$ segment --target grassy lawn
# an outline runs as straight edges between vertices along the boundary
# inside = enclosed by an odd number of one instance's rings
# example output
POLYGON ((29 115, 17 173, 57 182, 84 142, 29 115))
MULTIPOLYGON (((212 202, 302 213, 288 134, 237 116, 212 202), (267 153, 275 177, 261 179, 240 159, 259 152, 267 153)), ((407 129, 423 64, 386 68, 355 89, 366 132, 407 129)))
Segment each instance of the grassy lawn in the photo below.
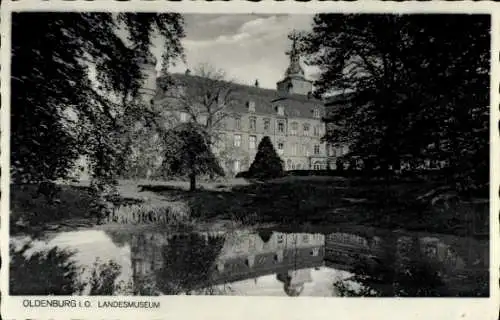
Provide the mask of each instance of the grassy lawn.
MULTIPOLYGON (((461 235, 487 235, 488 225, 483 223, 479 225, 477 216, 488 216, 488 202, 477 203, 461 202, 450 207, 433 205, 428 202, 418 201, 418 197, 440 185, 436 182, 408 181, 391 182, 371 181, 364 179, 329 177, 288 177, 263 183, 250 183, 242 179, 235 179, 230 181, 217 183, 200 183, 197 191, 188 193, 188 182, 121 181, 119 188, 122 198, 159 207, 181 202, 188 209, 190 218, 197 224, 215 228, 221 227, 221 221, 231 221, 239 225, 277 224, 290 226, 363 225, 372 227, 434 232, 461 235)), ((43 198, 33 199, 33 190, 14 186, 11 190, 11 222, 23 217, 27 220, 42 217, 41 223, 50 223, 70 220, 91 223, 96 223, 89 216, 91 201, 84 186, 63 186, 60 196, 60 202, 56 204, 48 204, 43 198)))
POLYGON ((433 206, 426 202, 418 201, 417 198, 441 184, 434 182, 393 182, 389 184, 385 182, 326 177, 289 177, 264 183, 225 185, 206 187, 191 193, 186 192, 187 186, 151 185, 143 188, 171 200, 187 202, 194 216, 203 220, 212 219, 227 219, 251 225, 257 223, 273 223, 289 225, 311 224, 316 226, 346 224, 359 224, 381 228, 414 230, 463 235, 487 233, 487 225, 476 226, 478 213, 488 216, 488 203, 461 202, 449 207, 441 206, 433 206))

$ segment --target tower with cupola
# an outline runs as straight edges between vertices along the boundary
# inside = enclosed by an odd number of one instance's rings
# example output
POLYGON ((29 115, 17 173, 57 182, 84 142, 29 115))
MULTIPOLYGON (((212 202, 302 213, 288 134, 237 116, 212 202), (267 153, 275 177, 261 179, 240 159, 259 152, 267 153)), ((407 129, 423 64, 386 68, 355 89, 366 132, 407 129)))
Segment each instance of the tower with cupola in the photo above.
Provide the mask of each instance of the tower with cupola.
POLYGON ((300 63, 300 57, 298 53, 297 47, 297 43, 298 37, 296 33, 292 33, 289 37, 292 42, 292 49, 286 54, 290 57, 289 65, 285 73, 284 79, 277 83, 277 88, 278 92, 282 95, 292 94, 307 95, 311 93, 312 89, 312 82, 306 79, 304 70, 300 63))

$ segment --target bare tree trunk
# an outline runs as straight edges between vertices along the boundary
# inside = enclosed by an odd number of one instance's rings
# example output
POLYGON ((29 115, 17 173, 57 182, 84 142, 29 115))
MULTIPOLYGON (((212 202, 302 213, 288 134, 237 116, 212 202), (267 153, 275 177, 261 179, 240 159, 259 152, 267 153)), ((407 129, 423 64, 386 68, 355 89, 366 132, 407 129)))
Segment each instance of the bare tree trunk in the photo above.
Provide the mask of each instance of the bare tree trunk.
POLYGON ((190 180, 190 189, 188 190, 192 191, 195 191, 196 189, 196 175, 195 173, 191 173, 189 176, 190 180))

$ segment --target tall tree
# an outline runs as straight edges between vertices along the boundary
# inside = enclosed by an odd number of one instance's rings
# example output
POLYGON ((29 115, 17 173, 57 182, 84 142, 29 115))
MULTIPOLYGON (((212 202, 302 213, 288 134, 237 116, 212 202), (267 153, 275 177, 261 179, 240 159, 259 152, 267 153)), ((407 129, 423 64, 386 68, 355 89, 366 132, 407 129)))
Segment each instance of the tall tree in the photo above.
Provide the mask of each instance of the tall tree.
POLYGON ((206 174, 223 176, 224 172, 215 156, 212 152, 207 137, 203 135, 203 131, 197 123, 185 123, 169 131, 165 136, 165 144, 166 148, 163 163, 163 168, 166 176, 181 176, 188 177, 190 182, 190 190, 193 191, 196 189, 196 180, 199 175, 206 174))
POLYGON ((148 115, 147 108, 138 98, 143 79, 140 64, 151 56, 149 49, 154 36, 162 37, 165 47, 162 66, 165 71, 175 58, 182 56, 180 40, 184 35, 182 17, 178 14, 134 13, 14 13, 12 17, 11 134, 11 167, 13 182, 35 182, 68 177, 74 162, 79 155, 90 155, 94 177, 104 175, 106 180, 111 180, 121 158, 126 152, 122 134, 130 124, 130 119, 148 115))
POLYGON ((326 138, 332 142, 350 141, 352 153, 366 157, 376 155, 381 165, 398 164, 402 156, 408 155, 416 159, 428 158, 448 161, 459 183, 465 184, 465 176, 474 177, 476 186, 487 182, 488 176, 483 170, 488 167, 489 57, 489 35, 490 21, 488 16, 469 15, 338 15, 319 14, 315 17, 312 31, 302 35, 301 50, 306 56, 306 62, 317 66, 321 69, 320 77, 316 84, 317 93, 325 94, 337 91, 349 93, 350 103, 333 111, 332 120, 342 128, 326 138), (483 172, 477 172, 476 167, 479 162, 483 172))
POLYGON ((194 70, 186 72, 186 77, 175 79, 173 84, 168 76, 162 79, 162 85, 174 85, 176 90, 172 89, 169 93, 174 98, 170 106, 172 110, 183 112, 187 114, 190 121, 200 124, 206 135, 210 137, 209 144, 218 140, 218 131, 223 128, 225 119, 232 114, 232 107, 236 102, 236 97, 233 84, 228 80, 225 72, 209 64, 205 63, 197 66, 194 70))

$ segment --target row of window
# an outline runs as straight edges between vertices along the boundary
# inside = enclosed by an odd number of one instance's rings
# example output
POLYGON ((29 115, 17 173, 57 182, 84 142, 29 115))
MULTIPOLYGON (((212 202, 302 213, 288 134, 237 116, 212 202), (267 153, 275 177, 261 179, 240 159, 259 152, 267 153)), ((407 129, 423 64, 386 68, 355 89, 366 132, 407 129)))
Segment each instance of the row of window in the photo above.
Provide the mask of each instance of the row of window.
MULTIPOLYGON (((292 155, 309 155, 309 149, 307 144, 302 144, 299 151, 299 144, 292 144, 292 152, 291 150, 292 155)), ((257 137, 254 135, 249 135, 249 150, 255 150, 256 148, 257 137)), ((234 134, 233 147, 241 147, 242 138, 241 134, 234 134)), ((284 149, 284 142, 278 142, 277 147, 278 153, 282 153, 284 149)), ((314 154, 317 155, 321 153, 320 145, 314 145, 313 150, 314 154)))
MULTIPOLYGON (((286 133, 286 126, 285 121, 281 120, 277 120, 277 133, 286 133)), ((257 127, 257 121, 256 117, 249 117, 249 131, 256 131, 257 127)), ((299 124, 296 122, 291 122, 290 135, 298 135, 299 131, 299 124)), ((311 129, 310 131, 311 125, 307 123, 302 126, 303 131, 303 135, 308 136, 310 135, 311 129)), ((321 126, 313 126, 313 136, 319 136, 322 134, 321 130, 321 126)), ((270 119, 264 119, 264 131, 269 133, 270 129, 270 119)), ((241 118, 235 118, 235 130, 242 130, 241 122, 241 118)))
MULTIPOLYGON (((289 158, 286 162, 286 169, 289 170, 299 170, 306 169, 321 170, 325 170, 327 169, 327 165, 321 162, 316 162, 310 166, 300 163, 295 163, 291 160, 289 158)), ((232 167, 234 172, 238 172, 243 171, 247 168, 243 168, 242 161, 240 160, 233 160, 232 163, 232 167)), ((308 240, 303 240, 307 243, 308 240)))
MULTIPOLYGON (((249 131, 257 131, 257 117, 249 117, 249 131)), ((281 120, 277 120, 277 133, 286 133, 286 128, 285 121, 281 120)), ((298 135, 299 131, 299 124, 296 122, 291 122, 290 135, 298 135)), ((311 134, 311 125, 307 123, 302 125, 303 135, 308 136, 311 134)), ((270 119, 266 118, 263 121, 264 131, 269 133, 270 129, 270 119)), ((321 126, 313 126, 313 136, 319 136, 322 134, 321 130, 321 126)), ((189 115, 185 112, 180 112, 180 121, 185 122, 189 121, 189 115)), ((235 118, 235 130, 242 130, 241 118, 235 118)), ((206 116, 201 115, 199 120, 203 123, 207 122, 206 121, 206 116)))
MULTIPOLYGON (((250 101, 248 102, 247 103, 248 111, 251 112, 255 112, 255 103, 254 101, 250 101)), ((284 106, 280 106, 277 106, 276 110, 278 115, 280 116, 284 116, 285 114, 285 110, 284 106)), ((313 117, 319 119, 321 116, 320 110, 317 108, 316 107, 313 111, 313 117)))

